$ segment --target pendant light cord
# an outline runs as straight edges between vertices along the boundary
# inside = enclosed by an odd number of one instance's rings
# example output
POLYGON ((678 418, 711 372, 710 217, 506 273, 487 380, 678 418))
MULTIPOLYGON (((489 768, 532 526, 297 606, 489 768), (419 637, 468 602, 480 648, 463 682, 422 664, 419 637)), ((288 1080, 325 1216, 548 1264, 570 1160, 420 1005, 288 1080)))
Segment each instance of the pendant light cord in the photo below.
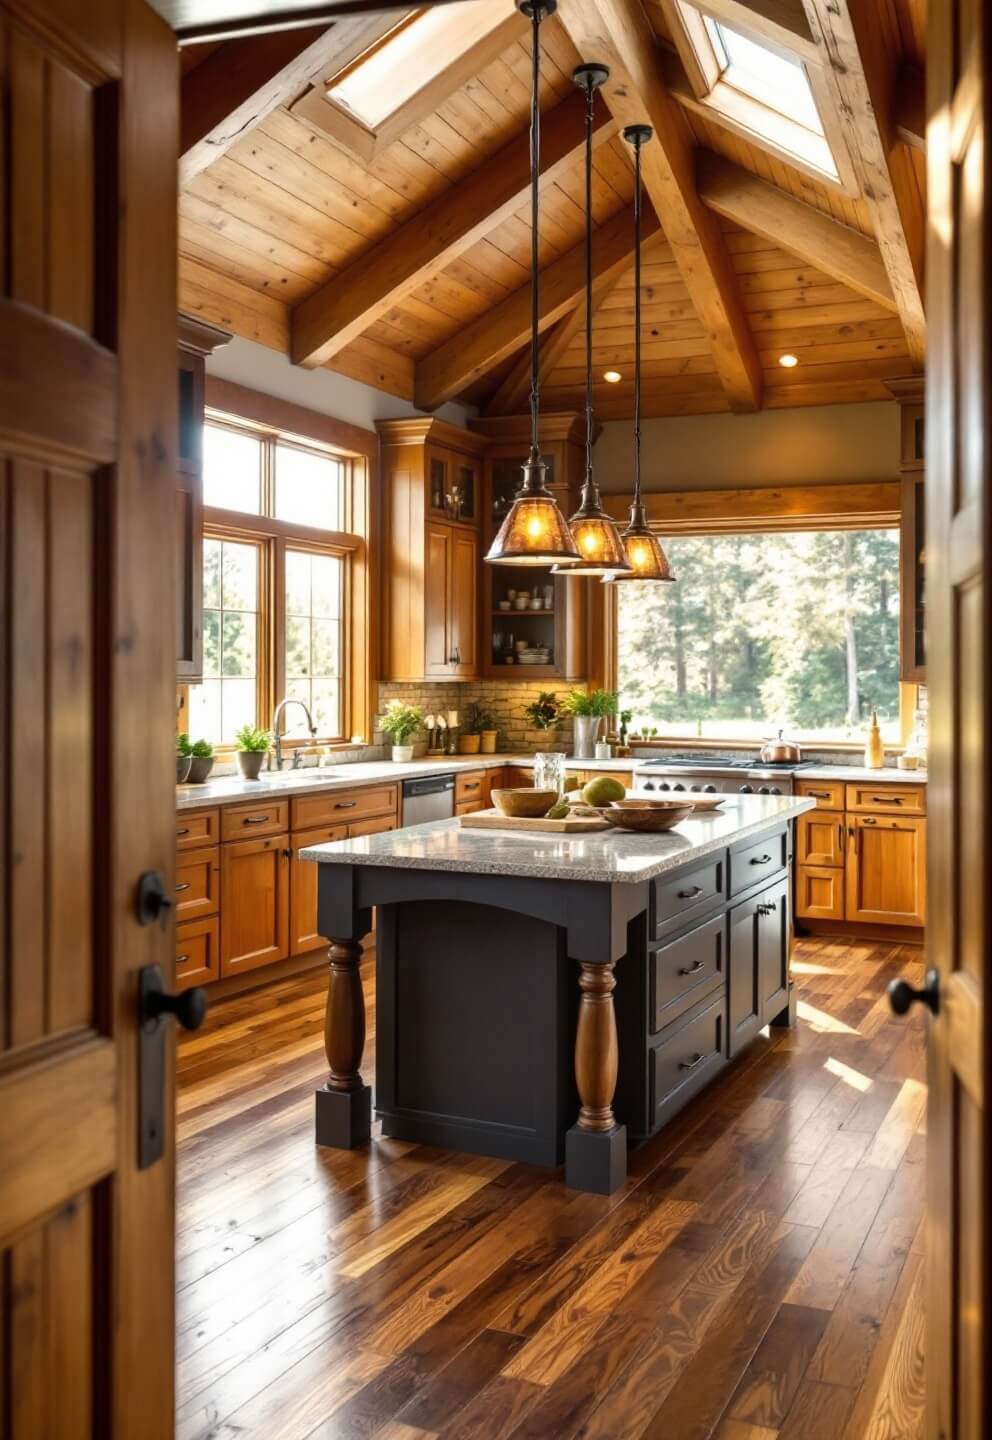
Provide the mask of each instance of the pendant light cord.
POLYGON ((641 442, 640 416, 641 402, 641 223, 642 201, 641 168, 641 139, 635 141, 635 171, 634 216, 635 242, 634 269, 635 300, 634 307, 635 331, 634 356, 634 504, 640 506, 641 501, 641 478, 640 474, 641 442))
POLYGON ((536 463, 540 458, 539 435, 539 409, 540 391, 539 368, 539 237, 538 228, 539 208, 540 124, 539 82, 540 78, 540 25, 542 17, 542 5, 536 0, 531 10, 532 32, 532 81, 530 145, 532 233, 531 248, 531 462, 536 463))
POLYGON ((586 212, 586 244, 585 267, 586 313, 585 353, 586 367, 586 451, 585 494, 582 499, 592 499, 591 490, 593 482, 593 380, 592 376, 593 326, 593 307, 592 302, 593 280, 592 249, 592 159, 595 91, 593 85, 589 84, 586 91, 587 104, 586 109, 585 190, 586 212))

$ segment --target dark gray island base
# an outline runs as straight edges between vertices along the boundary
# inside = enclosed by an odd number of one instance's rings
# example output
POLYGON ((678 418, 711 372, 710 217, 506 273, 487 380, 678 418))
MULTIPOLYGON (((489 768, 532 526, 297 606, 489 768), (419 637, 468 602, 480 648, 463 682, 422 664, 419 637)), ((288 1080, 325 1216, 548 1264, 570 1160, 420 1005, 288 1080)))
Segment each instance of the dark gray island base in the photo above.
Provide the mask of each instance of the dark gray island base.
POLYGON ((385 1134, 450 1149, 564 1168, 569 1187, 607 1194, 625 1179, 627 1144, 656 1133, 768 1024, 791 1024, 794 1016, 789 970, 792 821, 811 801, 750 797, 664 836, 606 834, 578 838, 462 831, 453 820, 314 848, 305 855, 320 862, 318 919, 321 933, 332 937, 325 1037, 330 1076, 316 1096, 316 1143, 349 1148, 369 1140, 373 1095, 358 1074, 364 1048, 365 1020, 360 975, 361 944, 377 907, 376 1052, 375 1108, 385 1134))

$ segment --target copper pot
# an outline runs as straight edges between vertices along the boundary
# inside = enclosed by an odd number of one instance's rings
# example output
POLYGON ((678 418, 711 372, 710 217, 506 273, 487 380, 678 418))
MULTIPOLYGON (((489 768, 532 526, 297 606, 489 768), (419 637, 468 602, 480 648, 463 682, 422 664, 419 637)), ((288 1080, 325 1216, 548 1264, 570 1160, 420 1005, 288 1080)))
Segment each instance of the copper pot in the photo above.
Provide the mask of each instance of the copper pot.
POLYGON ((760 762, 765 763, 801 763, 801 751, 798 744, 784 739, 782 730, 780 730, 777 738, 765 742, 760 753, 760 762))

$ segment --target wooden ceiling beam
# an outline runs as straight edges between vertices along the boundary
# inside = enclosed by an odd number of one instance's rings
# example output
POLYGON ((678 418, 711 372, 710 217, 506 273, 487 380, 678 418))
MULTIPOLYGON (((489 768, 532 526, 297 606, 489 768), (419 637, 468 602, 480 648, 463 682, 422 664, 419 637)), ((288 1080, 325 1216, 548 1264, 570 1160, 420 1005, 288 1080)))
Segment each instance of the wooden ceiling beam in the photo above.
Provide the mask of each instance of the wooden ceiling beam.
MULTIPOLYGON (((527 343, 530 333, 531 286, 526 283, 417 363, 415 374, 415 404, 429 412, 453 397, 527 343)), ((582 302, 585 283, 585 247, 584 240, 542 270, 540 280, 540 329, 542 333, 570 315, 582 302)), ((593 233, 594 303, 601 287, 608 292, 630 265, 633 242, 633 211, 626 207, 593 233)), ((641 230, 646 241, 659 233, 658 220, 646 206, 641 230)))
POLYGON ((872 240, 712 151, 700 150, 697 155, 697 186, 700 197, 709 208, 803 260, 893 312, 897 309, 888 276, 878 247, 872 240))
POLYGON ((895 95, 898 28, 888 0, 854 5, 851 0, 802 0, 811 28, 815 31, 837 99, 837 114, 861 180, 862 190, 905 334, 913 368, 922 371, 925 362, 926 334, 924 287, 926 216, 912 158, 900 141, 892 119, 896 112, 895 95))
POLYGON ((396 23, 395 15, 352 16, 327 27, 309 27, 226 40, 182 77, 181 90, 181 145, 179 181, 180 190, 281 105, 287 105, 330 67, 339 68, 352 60, 396 23))
MULTIPOLYGON (((444 193, 293 309, 292 319, 292 356, 294 363, 311 366, 324 363, 419 286, 518 211, 526 203, 530 190, 529 131, 523 131, 454 187, 444 193)), ((542 116, 541 179, 543 185, 551 184, 583 148, 585 98, 577 92, 542 116)), ((597 105, 594 140, 597 145, 616 133, 616 127, 605 107, 597 105)))
POLYGON ((704 206, 696 190, 693 143, 686 121, 662 80, 655 38, 639 0, 561 0, 558 15, 585 61, 600 61, 610 66, 611 76, 601 92, 619 125, 650 123, 656 136, 641 152, 645 188, 663 225, 674 258, 698 316, 707 333, 720 379, 732 408, 744 412, 761 408, 763 382, 761 367, 741 297, 737 279, 716 215, 704 206))

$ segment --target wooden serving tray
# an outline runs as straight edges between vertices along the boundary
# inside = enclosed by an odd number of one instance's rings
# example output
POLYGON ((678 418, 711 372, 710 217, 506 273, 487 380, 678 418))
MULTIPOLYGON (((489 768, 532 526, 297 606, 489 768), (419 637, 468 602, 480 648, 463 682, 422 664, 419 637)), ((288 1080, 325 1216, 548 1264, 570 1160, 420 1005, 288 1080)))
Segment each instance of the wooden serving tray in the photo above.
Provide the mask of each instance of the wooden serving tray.
POLYGON ((577 834, 598 832, 610 829, 607 822, 597 817, 571 817, 559 819, 508 817, 494 809, 461 815, 458 819, 462 827, 496 830, 509 830, 564 834, 577 834))

